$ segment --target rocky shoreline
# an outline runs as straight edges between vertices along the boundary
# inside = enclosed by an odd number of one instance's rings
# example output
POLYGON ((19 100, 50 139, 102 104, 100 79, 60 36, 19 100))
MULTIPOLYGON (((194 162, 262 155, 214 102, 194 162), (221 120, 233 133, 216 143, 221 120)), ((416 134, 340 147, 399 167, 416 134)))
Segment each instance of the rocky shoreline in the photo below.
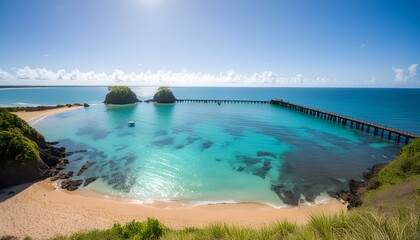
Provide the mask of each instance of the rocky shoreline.
MULTIPOLYGON (((92 177, 84 180, 73 180, 69 179, 75 174, 71 171, 67 172, 59 172, 64 170, 69 161, 66 157, 78 152, 84 152, 87 150, 80 150, 72 152, 66 152, 66 149, 63 147, 53 147, 59 142, 46 142, 44 146, 40 148, 40 156, 43 161, 46 165, 40 164, 39 169, 43 177, 46 178, 50 177, 50 181, 56 181, 61 180, 60 187, 69 191, 76 191, 83 183, 83 187, 84 187, 96 180, 96 177, 92 177)), ((77 175, 78 176, 90 166, 89 161, 80 169, 77 175)))
POLYGON ((349 190, 342 190, 336 193, 336 198, 344 203, 348 203, 347 208, 349 210, 361 206, 364 198, 363 193, 367 190, 376 188, 371 180, 376 177, 381 169, 389 164, 381 163, 380 164, 376 164, 371 167, 367 172, 362 173, 363 179, 366 181, 358 181, 351 178, 348 183, 349 190))

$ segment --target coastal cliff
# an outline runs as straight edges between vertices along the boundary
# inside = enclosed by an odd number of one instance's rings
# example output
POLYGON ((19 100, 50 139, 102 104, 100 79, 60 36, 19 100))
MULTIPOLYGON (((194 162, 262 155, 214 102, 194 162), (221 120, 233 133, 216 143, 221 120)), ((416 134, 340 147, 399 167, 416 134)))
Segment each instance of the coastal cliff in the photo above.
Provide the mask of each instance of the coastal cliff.
POLYGON ((129 87, 125 86, 111 86, 109 87, 108 88, 109 92, 106 96, 104 103, 107 104, 130 104, 134 103, 141 102, 137 97, 136 95, 129 87))
POLYGON ((4 109, 0 108, 0 188, 16 185, 41 179, 51 176, 56 172, 55 167, 58 164, 65 164, 63 159, 66 155, 65 148, 57 148, 52 145, 56 144, 46 142, 44 137, 20 118, 4 109))
MULTIPOLYGON (((399 156, 388 164, 374 164, 367 172, 363 173, 363 178, 367 181, 359 181, 352 179, 348 182, 349 190, 347 191, 340 191, 337 195, 338 198, 348 203, 348 210, 363 205, 366 198, 370 198, 374 195, 390 188, 398 188, 399 185, 405 184, 412 185, 419 181, 420 181, 420 138, 418 138, 402 148, 399 156)), ((395 196, 385 196, 384 198, 395 198, 395 196)))

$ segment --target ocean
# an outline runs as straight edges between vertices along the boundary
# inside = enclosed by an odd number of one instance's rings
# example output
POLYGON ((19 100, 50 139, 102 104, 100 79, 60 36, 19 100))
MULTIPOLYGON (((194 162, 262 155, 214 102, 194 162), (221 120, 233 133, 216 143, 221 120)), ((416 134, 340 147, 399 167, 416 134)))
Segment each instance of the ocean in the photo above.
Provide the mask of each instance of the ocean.
MULTIPOLYGON (((107 106, 101 103, 107 92, 106 87, 47 87, 43 88, 0 89, 0 106, 51 105, 70 103, 89 103, 91 107, 74 110, 50 116, 30 123, 50 141, 58 141, 70 151, 88 150, 69 156, 70 163, 64 172, 71 171, 77 172, 87 161, 93 164, 88 170, 72 179, 84 179, 95 176, 99 179, 86 187, 102 193, 128 198, 136 202, 179 201, 194 204, 254 202, 280 207, 289 204, 311 204, 327 200, 334 192, 346 188, 348 179, 361 179, 361 173, 374 164, 390 161, 398 154, 402 145, 391 141, 273 105, 265 104, 239 104, 189 103, 162 104, 144 103, 121 106, 107 106), (135 128, 128 125, 130 119, 136 122, 135 128)), ((288 101, 420 134, 420 109, 416 105, 420 100, 420 89, 274 88, 217 88, 173 87, 176 98, 266 100, 278 98, 288 101)), ((142 101, 151 98, 157 89, 150 87, 132 87, 142 101)))

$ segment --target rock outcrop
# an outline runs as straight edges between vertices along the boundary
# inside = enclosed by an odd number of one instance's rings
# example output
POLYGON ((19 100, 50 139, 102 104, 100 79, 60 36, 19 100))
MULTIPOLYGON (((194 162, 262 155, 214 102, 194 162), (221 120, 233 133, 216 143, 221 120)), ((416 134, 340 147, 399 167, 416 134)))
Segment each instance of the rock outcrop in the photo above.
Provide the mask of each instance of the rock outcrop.
POLYGON ((106 96, 104 103, 107 104, 130 104, 134 103, 141 102, 137 97, 136 95, 129 87, 125 86, 111 86, 113 87, 108 87, 109 92, 106 96))
POLYGON ((381 169, 385 167, 388 164, 374 164, 369 171, 365 172, 362 174, 364 178, 367 181, 358 181, 353 179, 349 180, 348 184, 349 190, 342 190, 337 193, 337 198, 342 200, 343 201, 348 203, 347 207, 348 209, 349 210, 358 206, 362 205, 364 196, 363 197, 363 193, 369 188, 369 181, 376 177, 381 169))
POLYGON ((52 145, 57 143, 50 143, 46 142, 44 137, 24 121, 15 115, 2 108, 0 110, 0 188, 10 186, 21 184, 42 179, 51 176, 57 172, 55 165, 62 163, 65 152, 65 148, 57 148, 52 145))
POLYGON ((176 99, 171 90, 167 87, 159 87, 158 92, 154 95, 153 100, 154 102, 161 103, 173 103, 177 100, 176 99))

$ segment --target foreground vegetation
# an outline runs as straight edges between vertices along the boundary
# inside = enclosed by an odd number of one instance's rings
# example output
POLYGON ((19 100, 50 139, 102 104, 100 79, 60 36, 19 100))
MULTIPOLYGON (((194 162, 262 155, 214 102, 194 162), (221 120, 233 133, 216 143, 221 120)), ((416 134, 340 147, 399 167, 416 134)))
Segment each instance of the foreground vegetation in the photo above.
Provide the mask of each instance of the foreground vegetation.
POLYGON ((418 239, 420 228, 419 215, 407 210, 402 212, 397 216, 385 218, 373 213, 368 213, 360 211, 355 211, 348 214, 343 213, 331 216, 324 215, 314 216, 310 217, 309 221, 306 225, 302 226, 285 221, 275 223, 262 228, 242 227, 223 224, 215 224, 202 228, 186 228, 182 230, 170 230, 154 219, 149 219, 144 222, 139 222, 133 221, 124 225, 117 224, 109 230, 84 232, 74 234, 68 237, 55 237, 54 240, 78 239, 82 240, 101 239, 197 239, 236 239, 240 240, 247 239, 251 240, 264 239, 328 239, 382 239, 380 240, 418 239))
POLYGON ((409 144, 403 147, 399 156, 382 169, 378 174, 378 176, 372 179, 369 184, 369 188, 373 190, 378 190, 385 189, 390 186, 397 184, 403 183, 414 179, 420 177, 420 138, 415 139, 409 144))
POLYGON ((6 109, 0 108, 0 188, 16 184, 20 184, 27 181, 39 178, 38 165, 42 163, 39 152, 37 143, 45 142, 44 137, 31 127, 24 121, 15 115, 10 113, 6 109))

